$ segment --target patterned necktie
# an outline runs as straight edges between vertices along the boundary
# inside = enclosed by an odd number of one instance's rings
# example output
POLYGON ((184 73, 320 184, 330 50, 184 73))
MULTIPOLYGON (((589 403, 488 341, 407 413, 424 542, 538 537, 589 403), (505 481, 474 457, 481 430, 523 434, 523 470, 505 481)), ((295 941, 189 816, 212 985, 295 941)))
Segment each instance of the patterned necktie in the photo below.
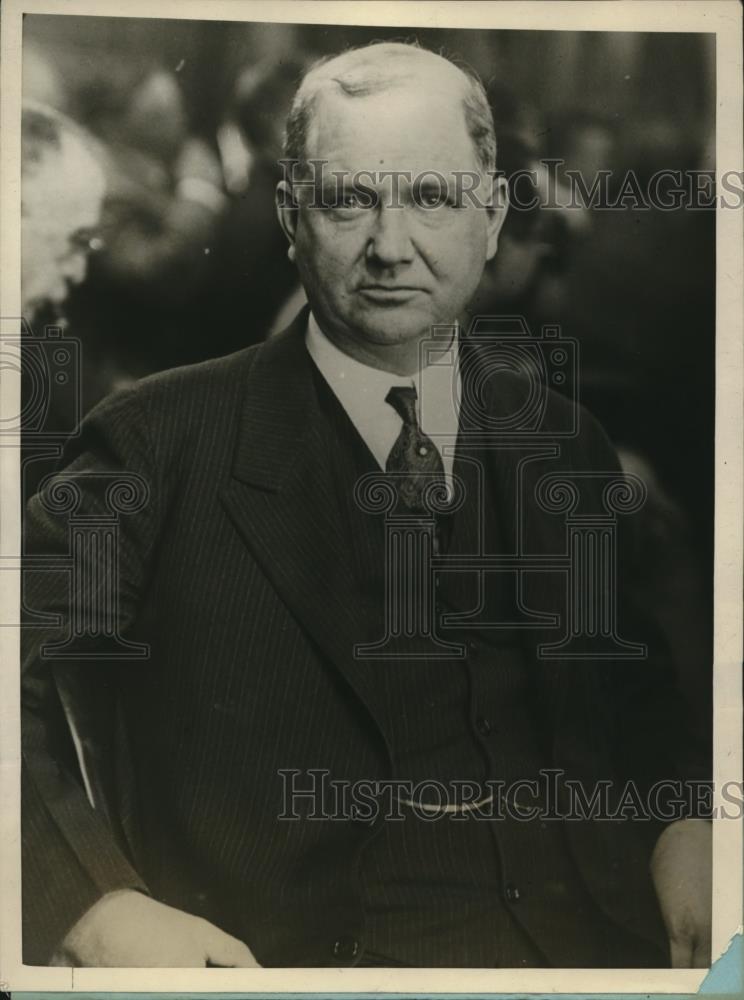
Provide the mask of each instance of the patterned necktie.
POLYGON ((400 505, 404 511, 412 513, 428 512, 423 500, 424 489, 437 480, 443 487, 445 482, 444 468, 441 456, 433 441, 421 430, 416 413, 417 392, 413 386, 393 386, 388 393, 385 401, 394 408, 403 421, 403 425, 386 461, 386 471, 401 474, 396 480, 400 505))

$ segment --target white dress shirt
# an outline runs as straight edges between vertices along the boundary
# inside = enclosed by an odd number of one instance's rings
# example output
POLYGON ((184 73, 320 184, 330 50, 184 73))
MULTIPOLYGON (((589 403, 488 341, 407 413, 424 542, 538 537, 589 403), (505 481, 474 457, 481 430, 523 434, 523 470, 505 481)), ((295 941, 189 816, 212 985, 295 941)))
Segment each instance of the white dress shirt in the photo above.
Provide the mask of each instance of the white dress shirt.
POLYGON ((387 458, 402 429, 402 419, 393 406, 386 402, 386 396, 393 386, 413 386, 417 393, 417 415, 422 431, 432 439, 442 457, 446 482, 451 489, 458 423, 460 392, 460 379, 458 363, 458 341, 456 335, 443 357, 410 376, 401 376, 366 365, 345 354, 325 336, 311 312, 306 337, 307 350, 318 369, 331 388, 382 470, 386 468, 387 458))

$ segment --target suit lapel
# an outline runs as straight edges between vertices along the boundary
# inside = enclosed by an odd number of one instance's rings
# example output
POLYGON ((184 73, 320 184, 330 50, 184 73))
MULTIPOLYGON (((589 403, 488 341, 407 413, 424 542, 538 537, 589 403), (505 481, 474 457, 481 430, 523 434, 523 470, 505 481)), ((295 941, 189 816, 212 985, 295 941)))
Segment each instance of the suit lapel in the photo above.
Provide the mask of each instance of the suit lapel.
POLYGON ((221 500, 245 542, 282 599, 327 659, 339 669, 385 736, 375 683, 375 669, 354 655, 355 645, 373 640, 374 619, 357 584, 333 476, 329 441, 316 393, 311 362, 303 341, 308 313, 304 310, 288 330, 262 345, 245 387, 245 401, 230 485, 222 491, 221 500))

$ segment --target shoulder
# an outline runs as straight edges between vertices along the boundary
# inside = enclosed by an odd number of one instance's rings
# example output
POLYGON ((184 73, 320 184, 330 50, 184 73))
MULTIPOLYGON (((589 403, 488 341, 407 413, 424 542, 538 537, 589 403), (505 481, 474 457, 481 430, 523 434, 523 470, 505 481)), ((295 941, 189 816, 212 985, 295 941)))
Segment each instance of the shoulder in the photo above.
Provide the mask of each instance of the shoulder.
POLYGON ((255 345, 231 355, 198 363, 161 371, 138 380, 104 398, 91 412, 87 419, 115 419, 118 414, 125 413, 131 418, 158 419, 170 418, 183 420, 196 413, 209 411, 216 415, 240 397, 242 388, 262 345, 255 345))
POLYGON ((246 412, 246 402, 269 379, 280 389, 286 380, 278 377, 292 361, 303 355, 306 312, 302 310, 291 325, 281 333, 229 355, 156 373, 114 393, 98 404, 84 420, 79 434, 69 447, 73 452, 85 447, 86 438, 114 439, 145 450, 151 459, 170 468, 181 464, 214 468, 217 462, 225 462, 246 412))
POLYGON ((132 392, 146 408, 176 408, 180 414, 195 407, 219 407, 234 398, 239 398, 246 379, 263 345, 258 344, 230 355, 156 373, 140 380, 131 387, 132 392))
POLYGON ((266 372, 283 368, 299 350, 304 353, 304 330, 306 323, 306 313, 302 310, 287 329, 256 344, 229 355, 157 373, 141 380, 132 387, 133 393, 148 412, 159 418, 176 415, 178 419, 194 419, 199 416, 207 417, 218 422, 234 415, 236 407, 242 405, 247 393, 266 372))
POLYGON ((578 393, 560 393, 548 386, 534 372, 505 369, 500 364, 489 368, 488 360, 478 357, 478 376, 469 383, 463 381, 461 409, 473 414, 473 422, 489 428, 495 438, 503 437, 521 446, 537 445, 549 442, 560 446, 560 454, 567 465, 614 470, 618 463, 615 450, 599 420, 579 402, 578 393))
POLYGON ((67 444, 66 463, 85 451, 114 451, 124 456, 149 455, 148 461, 171 461, 180 454, 196 456, 224 444, 229 436, 244 398, 246 382, 261 348, 257 345, 228 356, 157 373, 116 391, 99 402, 84 419, 78 432, 67 444))

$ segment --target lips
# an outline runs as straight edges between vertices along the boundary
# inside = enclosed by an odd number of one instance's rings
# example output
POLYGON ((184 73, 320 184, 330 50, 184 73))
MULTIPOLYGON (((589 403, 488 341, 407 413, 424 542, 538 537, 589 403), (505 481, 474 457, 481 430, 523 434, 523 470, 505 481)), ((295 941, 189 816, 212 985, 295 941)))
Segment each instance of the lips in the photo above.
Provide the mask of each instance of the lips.
POLYGON ((377 283, 373 284, 369 284, 361 287, 362 290, 401 291, 422 291, 423 289, 419 286, 411 286, 398 284, 396 285, 389 285, 377 283))
POLYGON ((389 285, 375 284, 371 285, 362 286, 359 290, 361 294, 375 302, 382 303, 398 304, 406 301, 420 294, 424 294, 424 289, 417 286, 389 285))

